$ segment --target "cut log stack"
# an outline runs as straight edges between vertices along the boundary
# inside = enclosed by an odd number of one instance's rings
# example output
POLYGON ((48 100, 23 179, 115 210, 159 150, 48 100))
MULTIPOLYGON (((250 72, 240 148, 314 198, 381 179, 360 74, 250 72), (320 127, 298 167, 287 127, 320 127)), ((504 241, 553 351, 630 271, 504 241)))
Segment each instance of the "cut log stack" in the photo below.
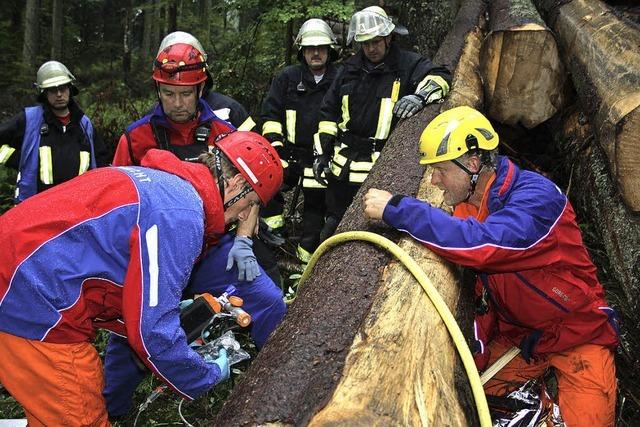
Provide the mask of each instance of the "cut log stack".
MULTIPOLYGON (((288 314, 223 407, 215 421, 216 425, 255 425, 269 423, 303 425, 477 425, 474 404, 466 377, 444 325, 417 282, 384 252, 368 244, 353 242, 331 249, 321 258, 288 314)), ((419 164, 416 143, 424 127, 440 110, 440 105, 433 105, 398 127, 337 231, 372 230, 400 243, 423 266, 453 312, 458 306, 464 314, 472 313, 470 286, 464 294, 460 286, 460 272, 425 249, 386 227, 368 222, 363 218, 360 200, 365 191, 370 187, 384 188, 394 193, 419 195, 436 204, 441 202, 441 193, 429 184, 429 176, 419 164)), ((467 1, 462 6, 453 27, 434 60, 448 65, 455 71, 455 78, 446 108, 462 103, 480 107, 482 92, 477 70, 484 15, 483 2, 467 1)), ((469 317, 459 321, 470 327, 469 317)))
POLYGON ((588 115, 609 161, 609 169, 628 208, 634 212, 640 212, 640 138, 640 31, 637 25, 617 17, 610 8, 598 0, 534 0, 537 7, 546 14, 546 20, 555 33, 580 100, 588 115))
POLYGON ((485 110, 491 118, 505 124, 513 126, 521 125, 530 129, 549 119, 560 110, 564 102, 566 74, 552 33, 546 26, 530 0, 498 0, 490 2, 490 30, 482 45, 481 60, 481 73, 484 81, 485 95, 485 110))

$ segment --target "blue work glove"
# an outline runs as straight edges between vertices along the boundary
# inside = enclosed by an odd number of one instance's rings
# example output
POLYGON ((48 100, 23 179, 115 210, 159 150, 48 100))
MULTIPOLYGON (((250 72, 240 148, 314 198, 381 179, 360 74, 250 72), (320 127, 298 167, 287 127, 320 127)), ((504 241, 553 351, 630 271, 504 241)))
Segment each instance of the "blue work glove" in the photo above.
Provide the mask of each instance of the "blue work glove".
POLYGON ((208 354, 204 356, 204 361, 209 364, 215 364, 220 370, 221 376, 218 382, 222 382, 230 378, 230 369, 229 362, 226 349, 221 347, 218 354, 218 357, 214 359, 210 356, 208 354))
POLYGON ((236 236, 234 243, 229 252, 226 269, 228 272, 233 266, 234 262, 236 263, 239 271, 238 280, 252 281, 261 274, 257 261, 252 249, 252 241, 250 238, 242 236, 236 236))

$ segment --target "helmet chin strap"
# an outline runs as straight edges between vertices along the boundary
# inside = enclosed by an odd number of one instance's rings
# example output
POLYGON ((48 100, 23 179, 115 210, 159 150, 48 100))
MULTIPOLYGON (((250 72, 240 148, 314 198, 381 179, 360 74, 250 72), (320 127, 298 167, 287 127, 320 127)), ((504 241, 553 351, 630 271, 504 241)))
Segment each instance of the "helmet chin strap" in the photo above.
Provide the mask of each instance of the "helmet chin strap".
POLYGON ((470 183, 468 192, 466 198, 461 202, 467 202, 471 196, 475 193, 477 182, 480 174, 484 167, 482 164, 480 168, 476 173, 471 171, 463 164, 456 159, 450 160, 459 167, 466 173, 470 176, 470 183))
MULTIPOLYGON (((221 156, 219 148, 215 148, 213 152, 214 156, 215 171, 219 192, 223 202, 225 198, 225 194, 224 183, 225 181, 222 173, 221 160, 221 156)), ((252 189, 248 187, 244 187, 240 193, 235 196, 230 200, 224 203, 223 210, 226 211, 230 207, 246 196, 252 189)))

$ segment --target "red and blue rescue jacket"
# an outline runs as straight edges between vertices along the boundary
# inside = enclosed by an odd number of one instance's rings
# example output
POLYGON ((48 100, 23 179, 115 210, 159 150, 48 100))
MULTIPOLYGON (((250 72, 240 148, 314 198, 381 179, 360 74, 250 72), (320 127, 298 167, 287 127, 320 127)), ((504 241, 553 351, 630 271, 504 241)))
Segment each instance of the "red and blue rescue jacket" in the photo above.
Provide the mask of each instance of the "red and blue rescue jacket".
POLYGON ((105 328, 127 337, 131 346, 148 367, 184 397, 193 399, 219 381, 220 371, 214 364, 208 364, 187 345, 185 334, 180 327, 178 304, 197 257, 201 254, 205 241, 224 232, 224 216, 221 198, 210 172, 204 165, 183 162, 167 151, 151 150, 142 161, 143 167, 121 167, 99 168, 30 198, 0 216, 0 318, 0 331, 29 339, 55 343, 71 343, 94 340, 96 328, 105 328))
POLYGON ((616 314, 606 303, 603 289, 597 278, 596 269, 584 247, 573 209, 567 198, 556 185, 541 175, 520 169, 505 157, 500 157, 495 178, 485 193, 485 215, 461 217, 452 216, 437 208, 411 197, 394 196, 384 211, 383 218, 386 223, 408 233, 447 260, 476 270, 478 274, 476 289, 478 297, 476 324, 476 362, 482 370, 488 361, 487 341, 496 339, 522 348, 524 358, 561 351, 586 343, 615 347, 618 341, 616 314))

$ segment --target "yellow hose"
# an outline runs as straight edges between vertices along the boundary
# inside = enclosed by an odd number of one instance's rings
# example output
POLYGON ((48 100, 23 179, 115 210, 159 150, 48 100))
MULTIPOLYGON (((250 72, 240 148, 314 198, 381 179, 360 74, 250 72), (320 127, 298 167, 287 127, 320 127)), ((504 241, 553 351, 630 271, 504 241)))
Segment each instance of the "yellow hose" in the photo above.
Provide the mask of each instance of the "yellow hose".
POLYGON ((316 249, 303 273, 298 286, 298 292, 303 282, 307 279, 320 256, 329 248, 350 241, 366 241, 374 244, 393 254, 414 276, 432 302, 446 326, 452 338, 468 376, 475 401, 481 426, 486 427, 492 426, 489 409, 478 371, 464 337, 454 317, 426 274, 413 258, 405 251, 387 238, 371 232, 353 231, 338 234, 326 240, 316 249))

